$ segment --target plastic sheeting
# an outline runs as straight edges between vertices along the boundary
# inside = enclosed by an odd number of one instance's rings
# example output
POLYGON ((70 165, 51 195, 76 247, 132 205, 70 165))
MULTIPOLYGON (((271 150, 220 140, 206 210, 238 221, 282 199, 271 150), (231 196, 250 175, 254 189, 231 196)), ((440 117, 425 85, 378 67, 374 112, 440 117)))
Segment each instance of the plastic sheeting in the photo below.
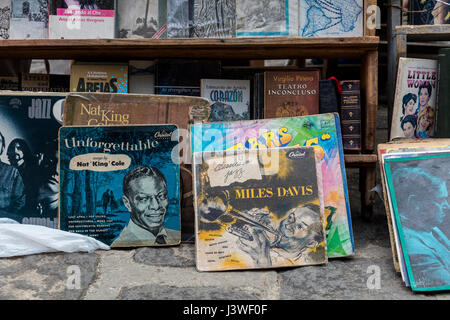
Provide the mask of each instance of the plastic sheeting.
POLYGON ((92 252, 98 249, 107 250, 111 249, 107 245, 90 237, 41 226, 20 224, 13 220, 4 218, 0 220, 0 258, 29 255, 42 253, 59 252, 65 252, 69 253, 78 252, 92 252))

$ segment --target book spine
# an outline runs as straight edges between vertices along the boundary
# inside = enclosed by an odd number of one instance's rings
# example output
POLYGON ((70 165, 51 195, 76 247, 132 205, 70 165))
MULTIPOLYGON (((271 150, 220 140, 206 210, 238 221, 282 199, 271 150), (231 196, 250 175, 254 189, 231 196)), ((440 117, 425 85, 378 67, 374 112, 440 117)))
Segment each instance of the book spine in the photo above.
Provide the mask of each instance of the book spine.
POLYGON ((6 2, 1 4, 0 11, 0 22, 1 20, 0 27, 0 40, 8 40, 10 36, 10 26, 11 8, 11 4, 10 2, 6 2))
POLYGON ((449 138, 450 136, 449 114, 450 102, 449 94, 450 78, 448 72, 450 65, 450 50, 446 49, 442 49, 439 53, 438 80, 438 89, 436 97, 437 97, 436 108, 436 134, 435 134, 437 138, 449 138))
POLYGON ((361 151, 361 126, 360 81, 358 80, 352 80, 350 81, 342 81, 341 84, 342 89, 341 100, 340 114, 342 130, 343 150, 361 151))
POLYGON ((257 82, 256 80, 257 85, 256 86, 256 93, 257 97, 255 107, 255 119, 264 119, 264 103, 265 99, 264 82, 265 80, 264 73, 260 73, 256 75, 257 82))
POLYGON ((330 113, 339 112, 339 105, 337 92, 336 85, 334 80, 319 80, 319 113, 330 113))

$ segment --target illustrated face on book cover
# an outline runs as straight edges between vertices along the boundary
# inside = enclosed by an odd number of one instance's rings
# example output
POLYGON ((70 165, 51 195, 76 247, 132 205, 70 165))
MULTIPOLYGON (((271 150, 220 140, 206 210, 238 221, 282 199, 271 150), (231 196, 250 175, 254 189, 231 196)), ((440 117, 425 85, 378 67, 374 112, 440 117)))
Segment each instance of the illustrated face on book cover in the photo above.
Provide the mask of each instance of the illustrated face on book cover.
POLYGON ((416 137, 416 133, 417 121, 415 116, 413 115, 407 115, 402 119, 401 126, 402 129, 404 134, 404 137, 409 138, 414 138, 416 137))
POLYGON ((403 137, 412 138, 412 127, 415 128, 414 138, 432 138, 435 134, 435 128, 437 105, 437 99, 436 95, 438 84, 437 77, 438 71, 437 60, 408 58, 400 58, 399 63, 396 89, 395 93, 393 113, 390 139, 403 137), (411 117, 416 118, 413 121, 411 117))

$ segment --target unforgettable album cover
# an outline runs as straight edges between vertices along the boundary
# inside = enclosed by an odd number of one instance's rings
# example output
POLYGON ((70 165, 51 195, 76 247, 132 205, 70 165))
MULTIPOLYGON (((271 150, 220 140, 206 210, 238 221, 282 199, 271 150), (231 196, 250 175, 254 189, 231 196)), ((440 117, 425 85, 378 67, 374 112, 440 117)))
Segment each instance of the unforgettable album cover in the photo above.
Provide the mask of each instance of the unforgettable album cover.
POLYGON ((325 233, 323 225, 323 200, 320 185, 320 168, 316 163, 314 147, 296 147, 290 148, 249 150, 224 154, 198 153, 194 155, 194 174, 195 192, 197 267, 200 271, 213 271, 260 268, 270 268, 322 264, 327 262, 325 233))
POLYGON ((57 170, 58 158, 58 131, 61 125, 65 94, 40 93, 0 93, 0 218, 9 218, 25 224, 41 225, 57 229, 58 190, 59 178, 57 170))
POLYGON ((64 126, 83 125, 99 126, 124 125, 137 125, 171 123, 177 125, 179 129, 185 130, 185 135, 178 135, 183 137, 182 172, 181 176, 183 193, 182 204, 182 231, 183 241, 193 241, 194 235, 194 216, 192 204, 192 179, 190 167, 186 165, 188 158, 190 163, 189 125, 197 121, 206 121, 210 114, 210 108, 208 100, 200 97, 171 96, 159 95, 130 94, 78 93, 69 95, 66 100, 66 106, 63 119, 64 126))
POLYGON ((172 245, 179 244, 181 239, 180 224, 180 171, 178 153, 172 151, 177 148, 178 140, 172 141, 171 136, 178 128, 174 125, 150 125, 145 126, 81 127, 62 127, 60 131, 60 195, 59 227, 63 230, 90 236, 112 247, 126 247, 172 245))

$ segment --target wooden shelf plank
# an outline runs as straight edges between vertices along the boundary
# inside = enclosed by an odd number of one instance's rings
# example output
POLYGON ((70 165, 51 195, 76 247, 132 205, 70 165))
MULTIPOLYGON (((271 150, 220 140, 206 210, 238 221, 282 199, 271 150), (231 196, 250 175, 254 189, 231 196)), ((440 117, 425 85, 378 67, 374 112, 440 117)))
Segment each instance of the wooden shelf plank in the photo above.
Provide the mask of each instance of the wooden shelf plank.
POLYGON ((375 166, 377 162, 377 155, 375 154, 344 154, 345 163, 347 167, 356 167, 371 166, 375 166))
POLYGON ((305 57, 320 57, 324 58, 341 57, 362 57, 368 52, 378 49, 379 37, 370 36, 371 37, 322 38, 276 37, 252 38, 206 39, 95 39, 89 40, 85 39, 25 40, 6 40, 0 41, 0 59, 7 59, 88 59, 121 60, 167 58, 223 59, 281 59, 305 57))
POLYGON ((403 35, 407 36, 407 41, 450 41, 450 25, 405 25, 403 26, 397 26, 395 29, 397 35, 403 35))

